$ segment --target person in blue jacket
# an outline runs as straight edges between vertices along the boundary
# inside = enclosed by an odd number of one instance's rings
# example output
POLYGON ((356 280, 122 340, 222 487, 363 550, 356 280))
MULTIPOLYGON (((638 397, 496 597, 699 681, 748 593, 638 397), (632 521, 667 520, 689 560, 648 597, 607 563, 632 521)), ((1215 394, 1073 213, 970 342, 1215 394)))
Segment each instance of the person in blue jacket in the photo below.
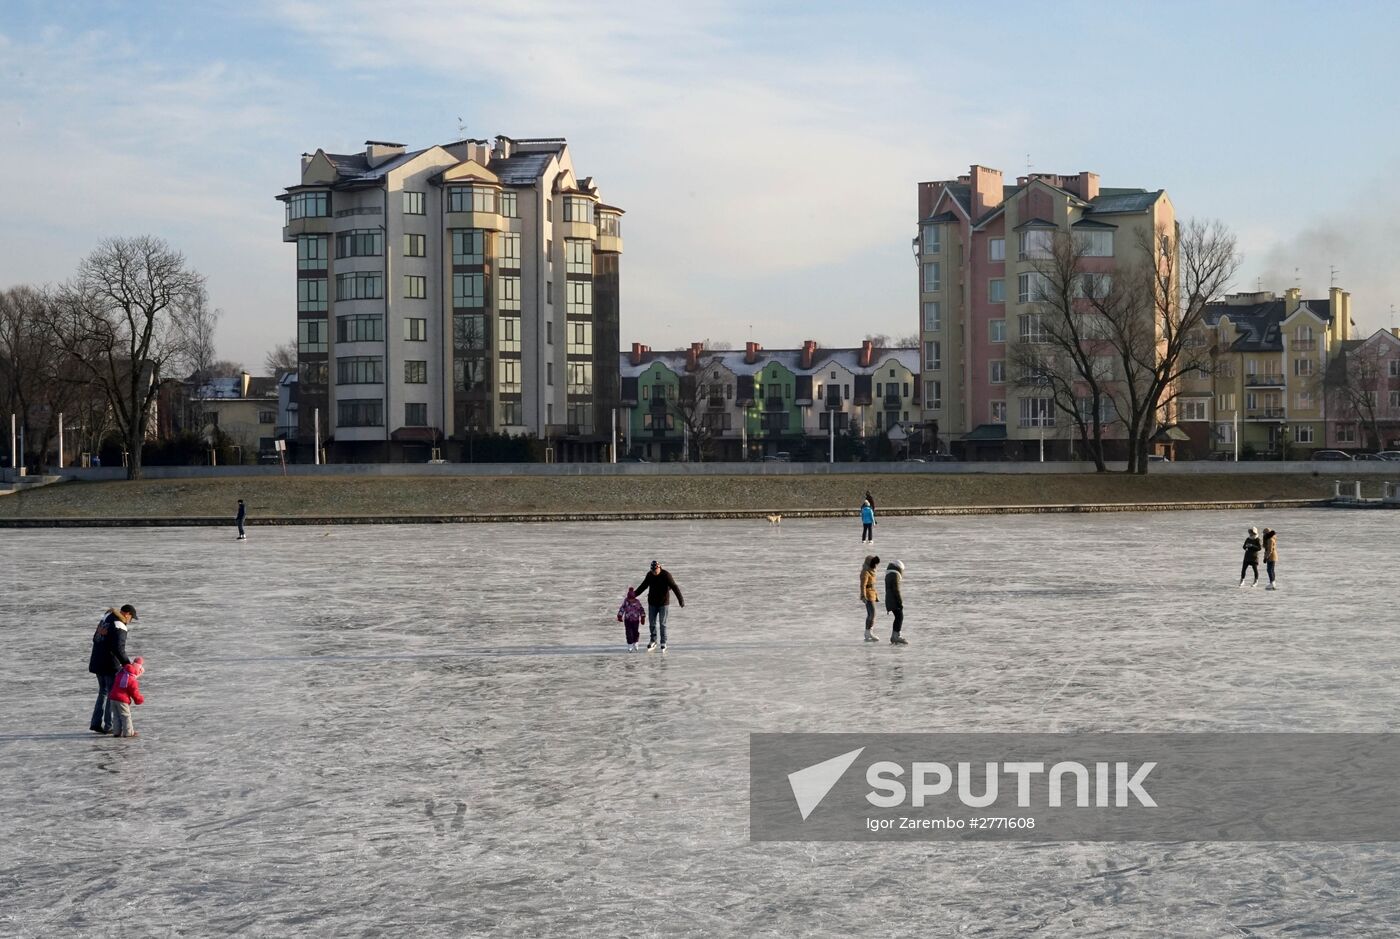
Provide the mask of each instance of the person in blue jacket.
POLYGON ((862 523, 862 543, 868 542, 873 543, 873 526, 875 523, 875 518, 874 509, 870 501, 867 499, 863 501, 860 512, 862 523))
POLYGON ((97 733, 107 734, 112 732, 113 722, 113 709, 109 697, 116 674, 124 666, 131 663, 126 653, 127 630, 130 622, 138 620, 136 609, 129 603, 118 609, 109 609, 99 623, 93 636, 88 670, 98 678, 98 693, 89 729, 97 733))

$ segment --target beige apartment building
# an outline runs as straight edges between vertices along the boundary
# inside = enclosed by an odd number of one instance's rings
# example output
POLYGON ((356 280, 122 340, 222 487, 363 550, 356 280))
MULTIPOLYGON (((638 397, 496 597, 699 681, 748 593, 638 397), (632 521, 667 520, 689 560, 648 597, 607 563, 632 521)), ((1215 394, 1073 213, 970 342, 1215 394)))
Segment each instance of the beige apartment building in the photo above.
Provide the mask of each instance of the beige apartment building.
POLYGON ((461 459, 478 433, 530 434, 548 440, 559 459, 599 459, 612 439, 610 417, 617 404, 621 209, 605 203, 591 177, 578 177, 565 139, 516 139, 500 136, 492 142, 470 139, 411 151, 401 144, 367 140, 363 153, 303 153, 300 181, 277 197, 287 206, 283 240, 296 246, 298 371, 295 430, 299 460, 310 462, 315 435, 334 461, 461 459))
MULTIPOLYGON (((966 176, 918 184, 918 230, 913 249, 918 264, 924 420, 952 443, 953 452, 968 458, 1035 458, 1044 439, 1049 457, 1067 457, 1074 434, 1065 415, 1057 415, 1052 399, 1031 389, 1018 389, 1008 369, 1008 343, 1035 340, 1039 274, 1056 233, 1071 234, 1084 247, 1083 270, 1108 278, 1117 267, 1143 260, 1154 231, 1174 229, 1175 211, 1165 190, 1101 187, 1098 174, 1086 171, 1071 175, 1034 173, 1005 185, 1001 171, 974 165, 966 176)), ((1123 437, 1121 426, 1110 426, 1105 435, 1110 440, 1123 437)))
POLYGON ((1324 380, 1331 362, 1352 334, 1350 293, 1333 286, 1325 299, 1302 299, 1300 289, 1290 287, 1281 298, 1268 291, 1237 293, 1207 307, 1204 333, 1195 341, 1211 346, 1212 370, 1187 373, 1175 403, 1178 426, 1190 436, 1190 444, 1181 446, 1193 458, 1233 458, 1237 451, 1243 458, 1307 459, 1313 450, 1327 448, 1329 412, 1324 380))

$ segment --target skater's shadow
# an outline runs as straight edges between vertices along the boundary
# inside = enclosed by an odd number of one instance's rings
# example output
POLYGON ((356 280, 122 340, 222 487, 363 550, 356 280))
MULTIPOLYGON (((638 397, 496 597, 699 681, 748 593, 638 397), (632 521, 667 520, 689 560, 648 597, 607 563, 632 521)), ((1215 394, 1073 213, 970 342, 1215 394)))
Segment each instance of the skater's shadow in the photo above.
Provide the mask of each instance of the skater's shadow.
POLYGON ((11 741, 33 741, 95 739, 101 736, 90 732, 68 732, 66 733, 26 733, 0 734, 0 743, 11 741))

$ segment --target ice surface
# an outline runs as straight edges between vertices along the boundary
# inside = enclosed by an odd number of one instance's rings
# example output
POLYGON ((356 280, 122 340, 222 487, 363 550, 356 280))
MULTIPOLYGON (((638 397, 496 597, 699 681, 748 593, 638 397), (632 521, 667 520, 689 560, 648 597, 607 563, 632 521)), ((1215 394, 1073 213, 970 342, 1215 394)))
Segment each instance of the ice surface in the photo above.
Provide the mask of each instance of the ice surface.
POLYGON ((0 934, 531 935, 1106 935, 1384 934, 1400 929, 1400 872, 1396 845, 1081 844, 750 844, 747 839, 747 736, 750 731, 1393 730, 1400 697, 1395 590, 1397 512, 1316 511, 882 519, 874 550, 906 561, 907 648, 861 643, 859 520, 547 525, 257 528, 240 544, 231 528, 0 532, 0 624, 5 672, 0 720, 0 934), (141 611, 129 647, 149 660, 136 741, 115 741, 86 732, 95 683, 85 670, 90 632, 102 608, 128 601, 141 611), (669 656, 625 654, 615 608, 654 556, 674 571, 688 605, 672 612, 669 656), (1280 592, 1235 588, 1245 528, 1266 523, 1280 530, 1280 592))

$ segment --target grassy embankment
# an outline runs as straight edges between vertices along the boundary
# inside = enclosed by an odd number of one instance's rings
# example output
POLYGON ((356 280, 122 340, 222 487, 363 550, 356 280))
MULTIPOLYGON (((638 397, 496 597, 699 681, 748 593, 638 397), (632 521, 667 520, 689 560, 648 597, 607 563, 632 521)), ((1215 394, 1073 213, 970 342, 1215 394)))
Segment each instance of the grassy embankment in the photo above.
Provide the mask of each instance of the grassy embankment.
MULTIPOLYGON (((549 477, 215 478, 105 482, 68 482, 0 498, 0 518, 211 518, 232 516, 237 498, 245 498, 253 518, 348 516, 480 515, 504 513, 560 513, 680 511, 745 511, 779 512, 852 508, 868 488, 883 510, 899 508, 1153 502, 1236 501, 1330 498, 1336 472, 1311 475, 1128 476, 1124 475, 942 475, 623 477, 549 477)), ((1379 490, 1380 480, 1373 477, 1362 483, 1368 496, 1379 490)))

